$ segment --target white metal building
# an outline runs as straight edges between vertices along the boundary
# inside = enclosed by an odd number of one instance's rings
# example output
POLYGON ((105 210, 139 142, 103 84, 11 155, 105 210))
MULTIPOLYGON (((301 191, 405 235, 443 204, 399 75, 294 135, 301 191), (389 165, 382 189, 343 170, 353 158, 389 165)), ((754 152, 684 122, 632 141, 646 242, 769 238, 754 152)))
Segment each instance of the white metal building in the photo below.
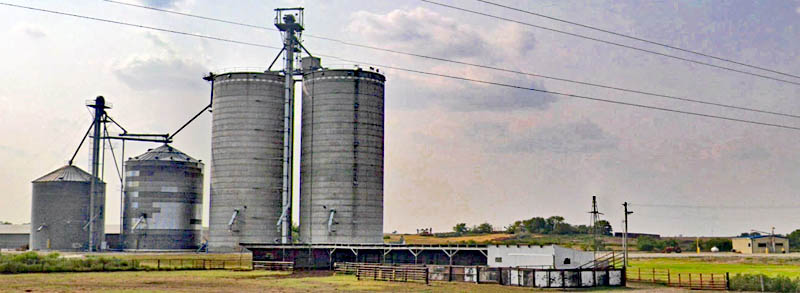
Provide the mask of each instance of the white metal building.
POLYGON ((509 267, 571 269, 577 268, 594 260, 594 253, 589 251, 582 251, 563 247, 556 245, 538 246, 540 245, 489 245, 487 251, 487 261, 489 267, 509 267))

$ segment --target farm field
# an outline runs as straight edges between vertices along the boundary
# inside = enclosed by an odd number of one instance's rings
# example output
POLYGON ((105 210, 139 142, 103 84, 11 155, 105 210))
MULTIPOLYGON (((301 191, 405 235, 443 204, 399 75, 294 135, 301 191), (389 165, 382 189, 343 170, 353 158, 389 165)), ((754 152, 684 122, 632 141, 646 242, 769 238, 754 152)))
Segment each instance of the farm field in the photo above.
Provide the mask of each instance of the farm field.
MULTIPOLYGON (((215 271, 125 272, 103 273, 63 273, 39 274, 0 275, 0 292, 16 292, 20 291, 39 292, 139 292, 145 291, 194 292, 365 292, 530 292, 531 288, 512 287, 496 285, 448 282, 433 282, 429 285, 418 283, 406 283, 375 281, 360 281, 350 275, 332 275, 327 272, 303 272, 292 274, 281 272, 253 271, 233 271, 217 270, 215 271)), ((638 290, 650 291, 660 288, 646 287, 638 290)), ((587 290, 602 293, 610 289, 587 290)), ((620 288, 615 290, 632 291, 625 288, 620 288)))
POLYGON ((732 275, 739 274, 764 274, 770 276, 784 276, 792 278, 796 278, 800 277, 800 259, 753 258, 747 257, 739 257, 735 258, 731 257, 722 258, 706 257, 687 257, 683 258, 663 258, 629 259, 629 271, 653 269, 668 269, 675 272, 696 273, 723 273, 728 272, 732 275))

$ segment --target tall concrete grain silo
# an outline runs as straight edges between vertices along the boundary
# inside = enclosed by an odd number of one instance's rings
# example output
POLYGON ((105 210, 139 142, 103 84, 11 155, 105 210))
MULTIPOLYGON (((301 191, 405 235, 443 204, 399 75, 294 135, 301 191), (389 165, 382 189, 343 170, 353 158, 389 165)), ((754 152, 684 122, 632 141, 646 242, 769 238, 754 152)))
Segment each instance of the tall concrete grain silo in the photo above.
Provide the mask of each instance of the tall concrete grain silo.
POLYGON ((383 221, 383 169, 384 147, 384 87, 385 77, 378 72, 359 70, 323 70, 307 72, 303 77, 301 157, 300 240, 307 243, 382 243, 383 221))
POLYGON ((125 164, 126 184, 123 217, 123 234, 124 248, 128 250, 169 250, 196 249, 201 241, 202 225, 203 179, 203 163, 166 144, 136 157, 127 160, 125 164))
POLYGON ((212 149, 209 251, 236 251, 239 243, 275 243, 281 236, 276 224, 282 212, 282 200, 284 108, 284 76, 277 72, 232 72, 213 76, 213 92, 212 149))
MULTIPOLYGON (((73 165, 67 165, 37 179, 32 182, 32 207, 30 245, 30 250, 49 250, 72 251, 89 250, 89 232, 88 225, 90 218, 90 195, 92 176, 88 173, 73 165)), ((101 216, 105 201, 105 183, 95 177, 97 189, 94 202, 96 211, 101 211, 95 222, 95 239, 101 239, 104 232, 104 220, 101 216)), ((98 247, 103 243, 97 243, 98 247)))

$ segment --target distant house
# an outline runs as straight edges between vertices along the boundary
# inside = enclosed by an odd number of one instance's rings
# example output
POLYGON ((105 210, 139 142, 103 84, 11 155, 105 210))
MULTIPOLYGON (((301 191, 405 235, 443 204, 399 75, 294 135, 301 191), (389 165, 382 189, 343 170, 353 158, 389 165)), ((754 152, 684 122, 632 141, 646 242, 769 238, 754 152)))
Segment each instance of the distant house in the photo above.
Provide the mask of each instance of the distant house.
POLYGON ((785 253, 789 251, 789 239, 781 236, 761 235, 756 236, 745 236, 732 238, 732 251, 745 254, 762 253, 785 253))
MULTIPOLYGON (((644 236, 655 238, 657 239, 661 237, 660 236, 659 234, 637 233, 628 232, 628 238, 630 238, 632 239, 644 236)), ((619 238, 623 237, 623 234, 625 233, 619 232, 615 232, 614 235, 614 237, 619 237, 619 238)))

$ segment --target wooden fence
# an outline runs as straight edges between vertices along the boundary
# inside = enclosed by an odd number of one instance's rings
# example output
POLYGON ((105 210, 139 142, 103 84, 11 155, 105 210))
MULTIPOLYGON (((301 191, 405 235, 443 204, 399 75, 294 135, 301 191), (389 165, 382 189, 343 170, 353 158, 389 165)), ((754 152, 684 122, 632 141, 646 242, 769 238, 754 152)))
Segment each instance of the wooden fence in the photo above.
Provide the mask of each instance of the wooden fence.
POLYGON ((226 269, 253 269, 253 263, 248 259, 195 259, 173 258, 147 258, 145 259, 135 259, 139 264, 140 266, 153 268, 159 270, 165 269, 188 270, 203 270, 226 269))
POLYGON ((696 273, 674 272, 667 269, 655 269, 629 268, 627 271, 627 280, 634 282, 645 282, 650 283, 663 284, 668 286, 684 288, 695 290, 729 290, 729 273, 696 273))
POLYGON ((423 282, 427 285, 429 282, 428 267, 412 266, 402 266, 380 265, 362 265, 355 267, 355 274, 358 280, 366 279, 388 281, 404 282, 415 281, 423 282))
POLYGON ((280 261, 253 261, 252 269, 257 270, 265 270, 286 271, 293 271, 294 266, 294 262, 280 261))

